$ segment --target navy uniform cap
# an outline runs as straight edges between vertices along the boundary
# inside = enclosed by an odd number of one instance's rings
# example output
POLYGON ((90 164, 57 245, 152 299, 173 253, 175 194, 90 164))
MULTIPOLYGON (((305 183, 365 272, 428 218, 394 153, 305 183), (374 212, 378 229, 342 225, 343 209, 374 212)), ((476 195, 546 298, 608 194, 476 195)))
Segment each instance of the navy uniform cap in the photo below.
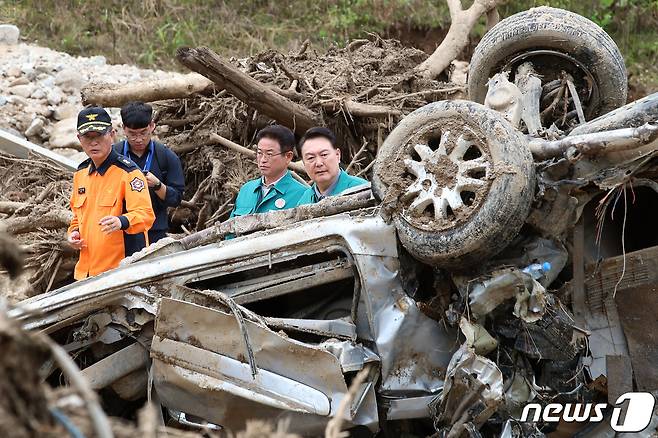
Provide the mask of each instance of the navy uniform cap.
POLYGON ((92 131, 99 132, 104 134, 112 128, 112 120, 108 113, 102 107, 88 107, 79 112, 77 123, 77 131, 83 135, 88 132, 92 131))

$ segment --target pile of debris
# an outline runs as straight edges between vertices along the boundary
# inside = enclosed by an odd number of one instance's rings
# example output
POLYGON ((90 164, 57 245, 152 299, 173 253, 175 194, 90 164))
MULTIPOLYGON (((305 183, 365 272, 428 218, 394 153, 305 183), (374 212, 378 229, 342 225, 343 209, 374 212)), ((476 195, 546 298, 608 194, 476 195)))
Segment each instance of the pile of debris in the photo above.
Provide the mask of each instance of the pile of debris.
MULTIPOLYGON (((278 107, 276 117, 287 117, 285 110, 291 105, 302 108, 313 124, 330 126, 342 140, 341 149, 349 172, 368 179, 378 148, 402 116, 433 100, 464 96, 465 63, 459 63, 452 76, 462 84, 423 79, 408 73, 428 55, 418 50, 401 46, 396 40, 355 40, 344 48, 334 48, 321 54, 305 45, 299 52, 286 55, 270 51, 247 58, 225 62, 209 51, 199 57, 217 61, 239 80, 251 80, 261 87, 281 93, 287 104, 278 107)), ((254 150, 250 146, 258 130, 270 123, 274 115, 260 111, 263 102, 246 103, 199 74, 165 76, 156 71, 137 81, 135 75, 119 76, 118 83, 108 82, 99 73, 90 78, 102 80, 82 88, 82 103, 108 106, 116 122, 118 107, 130 100, 155 101, 158 138, 181 156, 185 172, 186 186, 182 205, 169 212, 173 234, 193 233, 228 218, 236 194, 243 183, 257 175, 254 150), (161 100, 176 95, 180 97, 161 100)), ((4 228, 17 234, 26 246, 29 277, 24 277, 23 286, 30 285, 34 291, 26 292, 26 287, 14 287, 14 293, 24 297, 49 290, 71 275, 75 255, 63 244, 68 205, 70 174, 40 160, 23 160, 4 155, 1 160, 14 166, 4 168, 10 175, 4 180, 0 198, 5 201, 0 212, 6 215, 1 221, 4 228), (13 224, 17 221, 29 225, 19 229, 13 224), (41 178, 42 168, 46 168, 47 179, 41 178)), ((27 136, 60 153, 58 126, 66 126, 65 146, 80 149, 74 134, 74 111, 67 118, 42 131, 43 137, 27 136)), ((50 61, 38 57, 34 69, 41 72, 50 61)), ((300 161, 293 166, 299 175, 306 177, 300 161)), ((195 50, 181 53, 181 59, 191 57, 195 50)), ((71 156, 77 160, 84 158, 79 153, 71 156)), ((298 134, 310 126, 297 128, 298 134)), ((12 124, 22 130, 21 122, 12 124)))
MULTIPOLYGON (((248 179, 255 177, 254 151, 249 149, 258 130, 275 120, 292 127, 299 136, 311 126, 321 125, 331 127, 340 139, 343 159, 351 173, 367 178, 379 146, 402 116, 429 102, 439 99, 463 96, 465 77, 464 64, 456 76, 462 75, 462 85, 420 78, 409 74, 427 55, 418 50, 401 46, 396 40, 355 40, 343 48, 332 48, 324 54, 311 50, 306 43, 299 52, 286 55, 270 51, 248 58, 225 61, 208 49, 183 49, 178 53, 181 63, 212 78, 214 82, 198 74, 189 74, 185 80, 154 81, 120 87, 96 84, 83 89, 83 103, 117 106, 131 100, 157 101, 159 137, 182 157, 186 174, 186 201, 172 216, 173 225, 191 231, 199 231, 219 220, 225 220, 232 207, 231 203, 240 186, 248 179), (210 96, 196 95, 188 97, 191 89, 210 96), (178 95, 178 99, 161 100, 178 95)), ((300 162, 293 168, 305 177, 300 162)))
MULTIPOLYGON (((0 223, 0 231, 14 235, 20 244, 26 259, 25 271, 17 281, 3 285, 4 296, 12 302, 46 291, 68 279, 77 261, 77 254, 66 244, 64 234, 72 216, 69 206, 69 199, 72 182, 71 175, 48 160, 35 157, 28 159, 22 159, 0 152, 1 177, 0 182, 0 211, 5 217, 0 223)), ((7 278, 3 276, 2 281, 6 282, 7 278)))

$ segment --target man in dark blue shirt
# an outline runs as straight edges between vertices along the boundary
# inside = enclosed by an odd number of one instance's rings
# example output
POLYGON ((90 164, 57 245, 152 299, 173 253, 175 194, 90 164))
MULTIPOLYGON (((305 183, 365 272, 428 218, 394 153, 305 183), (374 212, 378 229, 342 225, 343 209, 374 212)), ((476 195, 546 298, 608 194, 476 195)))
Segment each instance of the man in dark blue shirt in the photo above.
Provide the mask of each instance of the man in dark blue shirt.
MULTIPOLYGON (((121 116, 126 139, 112 146, 116 152, 129 158, 143 171, 148 184, 153 209, 156 217, 153 226, 148 232, 149 244, 154 243, 167 235, 168 223, 167 208, 180 205, 184 188, 184 177, 181 163, 176 154, 163 144, 151 139, 155 126, 153 119, 153 111, 151 106, 142 102, 130 102, 122 107, 121 116)), ((141 236, 135 235, 130 242, 126 242, 126 254, 129 255, 142 249, 146 244, 141 236)))

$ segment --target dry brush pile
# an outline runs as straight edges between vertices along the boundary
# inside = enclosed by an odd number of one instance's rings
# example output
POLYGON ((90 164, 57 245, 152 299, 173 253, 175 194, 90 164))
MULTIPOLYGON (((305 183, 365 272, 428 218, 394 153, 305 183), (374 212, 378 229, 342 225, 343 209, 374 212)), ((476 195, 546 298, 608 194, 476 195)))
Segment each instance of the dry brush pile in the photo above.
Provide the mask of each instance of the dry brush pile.
MULTIPOLYGON (((191 231, 204 229, 215 221, 227 219, 235 195, 244 182, 257 175, 252 144, 258 130, 275 121, 288 126, 300 135, 311 126, 329 126, 340 140, 344 165, 350 173, 367 178, 378 148, 401 116, 431 101, 456 95, 464 89, 449 83, 421 79, 407 73, 427 56, 419 50, 402 47, 397 41, 376 39, 372 41, 358 40, 342 49, 333 49, 322 55, 310 50, 288 55, 270 51, 245 59, 225 61, 206 48, 182 50, 178 54, 181 62, 215 79, 215 91, 219 82, 224 81, 225 88, 211 94, 158 102, 157 106, 161 137, 182 158, 186 172, 186 202, 172 215, 173 223, 191 231)), ((300 162, 293 168, 304 178, 303 169, 300 162)), ((191 81, 205 80, 200 75, 193 75, 191 81)))
MULTIPOLYGON (((14 236, 20 245, 26 261, 25 272, 18 282, 3 287, 9 300, 14 301, 35 293, 44 292, 69 277, 75 264, 77 255, 65 242, 64 234, 72 215, 68 206, 71 187, 71 174, 45 160, 36 158, 22 159, 5 154, 0 154, 0 215, 0 231, 14 236)), ((7 277, 1 276, 0 281, 7 282, 7 277)))

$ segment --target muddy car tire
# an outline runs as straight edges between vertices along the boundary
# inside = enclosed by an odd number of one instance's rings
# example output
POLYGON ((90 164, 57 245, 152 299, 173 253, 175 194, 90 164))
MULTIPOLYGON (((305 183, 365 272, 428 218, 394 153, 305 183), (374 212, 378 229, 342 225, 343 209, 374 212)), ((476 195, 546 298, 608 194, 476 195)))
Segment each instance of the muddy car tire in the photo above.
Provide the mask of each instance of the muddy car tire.
MULTIPOLYGON (((514 82, 513 71, 525 61, 531 61, 544 84, 559 77, 560 71, 564 70, 572 74, 577 90, 590 89, 583 95, 579 92, 586 120, 590 120, 625 104, 627 96, 627 75, 623 58, 616 44, 598 25, 579 15, 565 10, 548 7, 538 7, 511 16, 501 21, 486 33, 476 48, 471 60, 468 83, 469 99, 483 104, 487 91, 487 82, 494 74, 504 71, 511 71, 509 81, 514 82)), ((549 120, 544 126, 548 128, 553 120, 549 120)))
POLYGON ((431 265, 455 269, 464 268, 502 250, 517 234, 527 217, 533 196, 535 183, 534 166, 525 137, 498 113, 474 102, 456 100, 431 103, 411 113, 400 122, 386 139, 379 150, 373 173, 372 184, 374 194, 382 203, 383 209, 391 214, 402 245, 416 258, 431 265))

